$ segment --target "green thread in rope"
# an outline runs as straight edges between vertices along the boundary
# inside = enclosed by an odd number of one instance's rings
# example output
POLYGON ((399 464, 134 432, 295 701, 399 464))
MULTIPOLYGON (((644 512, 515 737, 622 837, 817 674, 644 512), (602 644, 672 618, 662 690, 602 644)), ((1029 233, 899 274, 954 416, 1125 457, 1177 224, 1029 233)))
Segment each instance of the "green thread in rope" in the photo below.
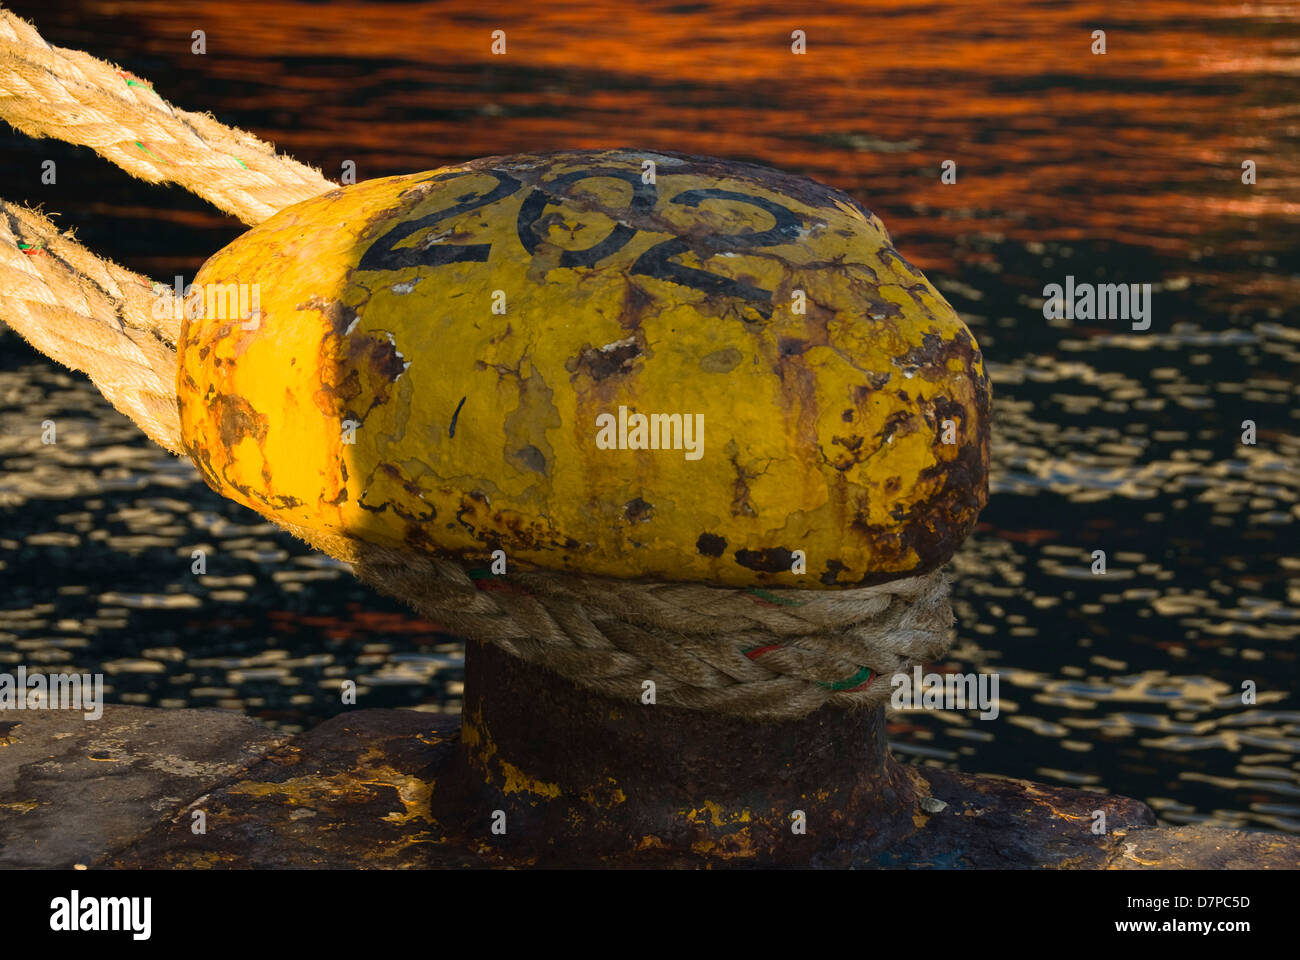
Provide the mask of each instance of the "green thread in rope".
POLYGON ((871 668, 862 667, 856 674, 849 678, 832 683, 818 682, 818 686, 834 691, 841 691, 854 689, 863 685, 872 678, 871 668))
POLYGON ((117 71, 124 80, 128 86, 137 86, 153 91, 152 84, 137 77, 133 74, 127 71, 117 71))
POLYGON ((244 169, 249 169, 246 164, 242 160, 237 157, 234 157, 234 155, 230 155, 244 169))
POLYGON ((155 154, 151 151, 140 141, 135 141, 135 145, 158 160, 163 163, 169 163, 165 159, 155 154))
POLYGON ((17 245, 19 249, 24 251, 33 250, 38 251, 44 248, 44 241, 38 241, 36 244, 30 244, 19 242, 17 245))
POLYGON ((750 587, 747 592, 766 601, 788 606, 802 606, 804 601, 791 600, 782 598, 767 591, 754 587, 750 587))

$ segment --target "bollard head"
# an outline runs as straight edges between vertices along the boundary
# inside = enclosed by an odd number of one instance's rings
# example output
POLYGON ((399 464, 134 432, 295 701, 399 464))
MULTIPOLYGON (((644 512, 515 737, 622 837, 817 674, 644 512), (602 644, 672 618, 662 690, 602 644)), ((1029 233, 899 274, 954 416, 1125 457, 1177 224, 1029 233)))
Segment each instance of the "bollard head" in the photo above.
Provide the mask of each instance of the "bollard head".
POLYGON ((495 158, 343 188, 286 209, 213 256, 201 269, 179 349, 178 391, 185 447, 212 488, 294 529, 486 566, 498 549, 517 567, 636 579, 813 588, 855 587, 929 571, 944 563, 973 525, 987 494, 989 390, 980 352, 967 327, 924 276, 896 252, 882 223, 847 195, 809 180, 746 164, 630 150, 495 158))

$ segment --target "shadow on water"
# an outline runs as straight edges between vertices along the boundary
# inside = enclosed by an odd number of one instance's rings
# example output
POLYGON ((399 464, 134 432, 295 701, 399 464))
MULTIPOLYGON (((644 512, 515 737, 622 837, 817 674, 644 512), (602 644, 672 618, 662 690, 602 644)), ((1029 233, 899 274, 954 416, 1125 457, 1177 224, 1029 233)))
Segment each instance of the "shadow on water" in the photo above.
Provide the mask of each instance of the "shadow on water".
MULTIPOLYGON (((365 179, 493 154, 626 144, 752 160, 808 175, 848 190, 883 217, 900 249, 932 278, 978 335, 995 384, 994 497, 954 563, 958 639, 946 666, 999 673, 1001 716, 907 711, 891 715, 894 750, 914 760, 1126 793, 1149 801, 1163 819, 1300 831, 1300 721, 1296 653, 1300 624, 1300 178, 1300 16, 1292 4, 1234 6, 1161 0, 1118 10, 1106 3, 934 4, 555 4, 518 13, 471 3, 77 2, 10 5, 57 45, 87 49, 151 80, 171 102, 249 129, 335 178, 348 159, 365 179), (1135 333, 1124 320, 1044 320, 1043 287, 1075 280, 1153 284, 1152 328, 1135 333), (490 56, 489 33, 507 30, 508 56, 490 56), (808 56, 789 53, 794 28, 808 32, 808 56), (1091 574, 1093 550, 1107 551, 1107 576, 1091 574), (944 159, 957 161, 957 184, 939 183, 944 159), (1107 30, 1107 55, 1088 52, 1097 28, 1107 30), (191 54, 193 30, 206 31, 208 54, 191 54), (1257 163, 1258 183, 1241 184, 1242 161, 1257 163), (1240 443, 1245 419, 1257 423, 1257 445, 1240 443), (1246 682, 1258 687, 1257 704, 1241 704, 1246 682)), ((190 467, 153 448, 80 377, 58 371, 6 331, 0 333, 0 663, 103 672, 116 702, 235 708, 296 730, 338 712, 338 680, 359 678, 365 705, 459 710, 461 646, 451 637, 356 584, 343 568, 207 490, 190 467), (208 550, 208 576, 191 576, 191 552, 208 550), (42 420, 57 421, 59 444, 40 444, 42 420)), ((241 227, 179 190, 135 183, 82 148, 0 136, 6 199, 44 205, 93 249, 161 280, 193 272, 241 227), (57 161, 57 185, 39 183, 44 159, 57 161)))

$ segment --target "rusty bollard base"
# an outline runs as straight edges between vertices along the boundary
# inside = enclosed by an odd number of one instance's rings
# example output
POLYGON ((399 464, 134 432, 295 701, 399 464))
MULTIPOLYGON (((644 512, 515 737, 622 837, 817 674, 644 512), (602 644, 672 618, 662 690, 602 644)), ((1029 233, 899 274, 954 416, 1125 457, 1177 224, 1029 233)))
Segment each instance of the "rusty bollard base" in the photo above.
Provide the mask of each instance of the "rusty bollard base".
POLYGON ((817 713, 796 724, 738 725, 696 714, 636 716, 629 707, 571 695, 558 680, 471 645, 464 728, 457 718, 398 710, 360 710, 329 721, 268 752, 94 865, 106 867, 256 868, 621 867, 1041 868, 1300 867, 1300 838, 1203 827, 1157 827, 1151 810, 1139 801, 1067 788, 895 763, 884 746, 882 714, 817 713), (192 810, 205 809, 209 830, 198 836, 190 830, 192 810), (1105 814, 1106 833, 1093 833, 1097 810, 1105 814))
POLYGON ((1134 801, 943 773, 895 763, 887 750, 883 708, 855 712, 828 706, 798 720, 767 723, 669 707, 621 703, 594 695, 490 646, 471 644, 467 660, 465 713, 459 743, 431 805, 436 817, 455 836, 471 839, 480 855, 491 860, 552 865, 773 866, 849 867, 955 861, 965 847, 978 848, 978 861, 1024 857, 1032 850, 1009 836, 990 842, 990 826, 999 821, 1013 832, 1031 826, 1039 845, 1052 841, 1066 858, 1097 848, 1088 828, 1100 808, 1113 828, 1154 824, 1150 809, 1134 801), (992 812, 994 818, 977 828, 965 826, 992 812), (1027 789, 1042 790, 1042 804, 1029 799, 1027 789))

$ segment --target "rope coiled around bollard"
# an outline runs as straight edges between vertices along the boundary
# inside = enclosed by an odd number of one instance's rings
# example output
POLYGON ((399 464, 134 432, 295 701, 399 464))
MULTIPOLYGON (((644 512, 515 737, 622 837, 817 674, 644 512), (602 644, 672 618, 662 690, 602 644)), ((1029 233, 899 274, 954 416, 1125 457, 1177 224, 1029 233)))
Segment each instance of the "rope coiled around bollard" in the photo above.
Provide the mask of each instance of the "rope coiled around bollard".
POLYGON ((953 619, 946 568, 873 586, 832 590, 738 588, 695 583, 642 581, 529 570, 498 577, 450 561, 283 523, 284 528, 327 554, 351 564, 356 575, 376 590, 403 601, 425 617, 466 638, 495 645, 526 662, 549 669, 593 693, 632 704, 644 702, 645 680, 654 681, 655 703, 760 720, 795 719, 828 704, 859 709, 884 704, 894 691, 888 678, 941 658, 953 643, 953 619))
POLYGON ((888 677, 941 657, 950 648, 952 619, 947 577, 943 569, 874 586, 838 590, 746 589, 687 583, 643 582, 545 572, 513 572, 508 578, 478 577, 454 563, 417 557, 377 545, 361 544, 352 561, 361 580, 410 604, 420 613, 465 636, 496 645, 527 662, 550 669, 594 693, 631 703, 644 702, 645 680, 654 681, 655 703, 765 720, 800 717, 824 705, 861 708, 884 704, 893 692, 888 677))

